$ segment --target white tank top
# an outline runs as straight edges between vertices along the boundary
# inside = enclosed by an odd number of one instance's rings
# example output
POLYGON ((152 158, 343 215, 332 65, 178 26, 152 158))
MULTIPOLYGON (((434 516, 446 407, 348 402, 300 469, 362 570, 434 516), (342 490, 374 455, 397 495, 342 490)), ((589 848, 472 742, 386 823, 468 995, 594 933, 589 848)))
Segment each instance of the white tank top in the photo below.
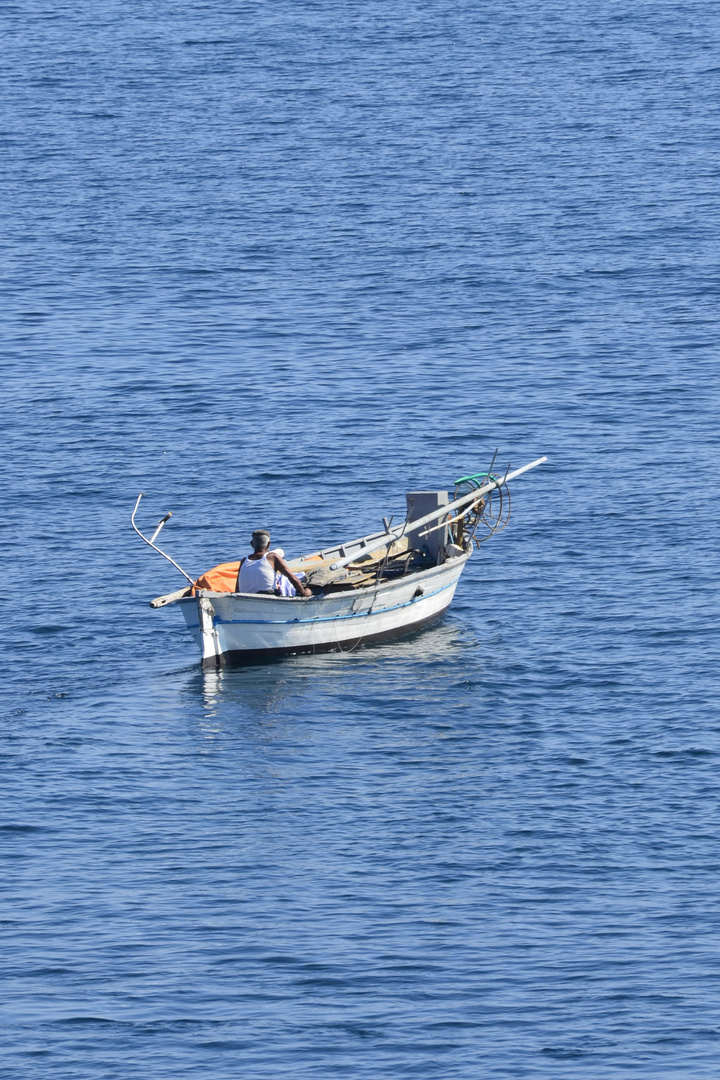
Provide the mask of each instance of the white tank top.
POLYGON ((242 593, 256 593, 274 589, 275 571, 267 560, 267 553, 260 559, 252 561, 247 557, 240 568, 238 591, 242 593))

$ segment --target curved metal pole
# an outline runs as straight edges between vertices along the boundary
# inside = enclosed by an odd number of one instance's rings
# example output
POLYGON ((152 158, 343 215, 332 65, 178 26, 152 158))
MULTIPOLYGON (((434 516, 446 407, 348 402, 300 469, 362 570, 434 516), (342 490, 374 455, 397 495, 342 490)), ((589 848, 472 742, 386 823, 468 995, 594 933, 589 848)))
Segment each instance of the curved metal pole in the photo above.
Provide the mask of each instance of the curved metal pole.
MULTIPOLYGON (((135 516, 142 497, 145 492, 141 492, 138 497, 133 511, 131 517, 131 523, 134 530, 141 538, 147 544, 167 560, 193 585, 195 580, 189 576, 174 560, 149 539, 143 535, 135 523, 135 516)), ((171 515, 169 513, 162 521, 154 533, 152 539, 154 540, 164 523, 171 515)))

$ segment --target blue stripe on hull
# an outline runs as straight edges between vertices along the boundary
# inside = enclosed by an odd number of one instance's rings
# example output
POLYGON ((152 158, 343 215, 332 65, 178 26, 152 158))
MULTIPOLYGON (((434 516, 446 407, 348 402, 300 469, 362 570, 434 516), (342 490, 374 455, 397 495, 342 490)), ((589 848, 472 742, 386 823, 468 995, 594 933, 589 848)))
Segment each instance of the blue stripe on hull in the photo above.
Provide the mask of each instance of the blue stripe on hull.
MULTIPOLYGON (((213 622, 217 625, 290 625, 315 624, 361 618, 367 618, 374 615, 381 615, 408 607, 431 598, 455 586, 458 582, 454 581, 442 588, 413 598, 407 602, 389 607, 372 610, 372 606, 366 610, 362 611, 336 615, 303 619, 299 618, 286 620, 263 618, 265 619, 223 619, 216 615, 213 622)), ((199 626, 199 622, 187 624, 190 629, 199 626)))

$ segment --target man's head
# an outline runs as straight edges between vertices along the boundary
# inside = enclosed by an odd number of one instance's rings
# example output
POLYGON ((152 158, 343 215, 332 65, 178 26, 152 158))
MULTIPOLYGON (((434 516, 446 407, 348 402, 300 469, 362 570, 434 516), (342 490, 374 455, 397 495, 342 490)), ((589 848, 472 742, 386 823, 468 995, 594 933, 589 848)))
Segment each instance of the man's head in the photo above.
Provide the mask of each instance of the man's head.
POLYGON ((270 535, 268 531, 263 529, 253 531, 251 538, 251 546, 255 552, 261 552, 265 550, 269 547, 270 539, 270 535))

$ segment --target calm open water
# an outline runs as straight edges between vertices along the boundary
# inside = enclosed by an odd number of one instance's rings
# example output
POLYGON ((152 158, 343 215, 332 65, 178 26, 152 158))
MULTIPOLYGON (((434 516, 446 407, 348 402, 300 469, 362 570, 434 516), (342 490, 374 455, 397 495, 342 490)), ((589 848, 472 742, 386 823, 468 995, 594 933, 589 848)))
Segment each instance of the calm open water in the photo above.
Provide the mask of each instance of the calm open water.
POLYGON ((170 3, 166 0, 26 1, 3 8, 0 235, 3 384, 4 667, 0 797, 1 1073, 12 1080, 258 1080, 716 1077, 720 1076, 720 719, 718 715, 718 228, 720 224, 720 13, 711 0, 522 0, 170 3), (204 676, 178 611, 146 606, 183 580, 130 532, 129 515, 139 490, 145 527, 172 509, 164 543, 192 574, 245 553, 250 529, 265 524, 290 556, 376 528, 383 514, 403 514, 405 490, 451 486, 456 476, 486 468, 496 446, 501 467, 549 454, 549 464, 515 482, 511 525, 471 560, 445 624, 401 644, 204 676))

